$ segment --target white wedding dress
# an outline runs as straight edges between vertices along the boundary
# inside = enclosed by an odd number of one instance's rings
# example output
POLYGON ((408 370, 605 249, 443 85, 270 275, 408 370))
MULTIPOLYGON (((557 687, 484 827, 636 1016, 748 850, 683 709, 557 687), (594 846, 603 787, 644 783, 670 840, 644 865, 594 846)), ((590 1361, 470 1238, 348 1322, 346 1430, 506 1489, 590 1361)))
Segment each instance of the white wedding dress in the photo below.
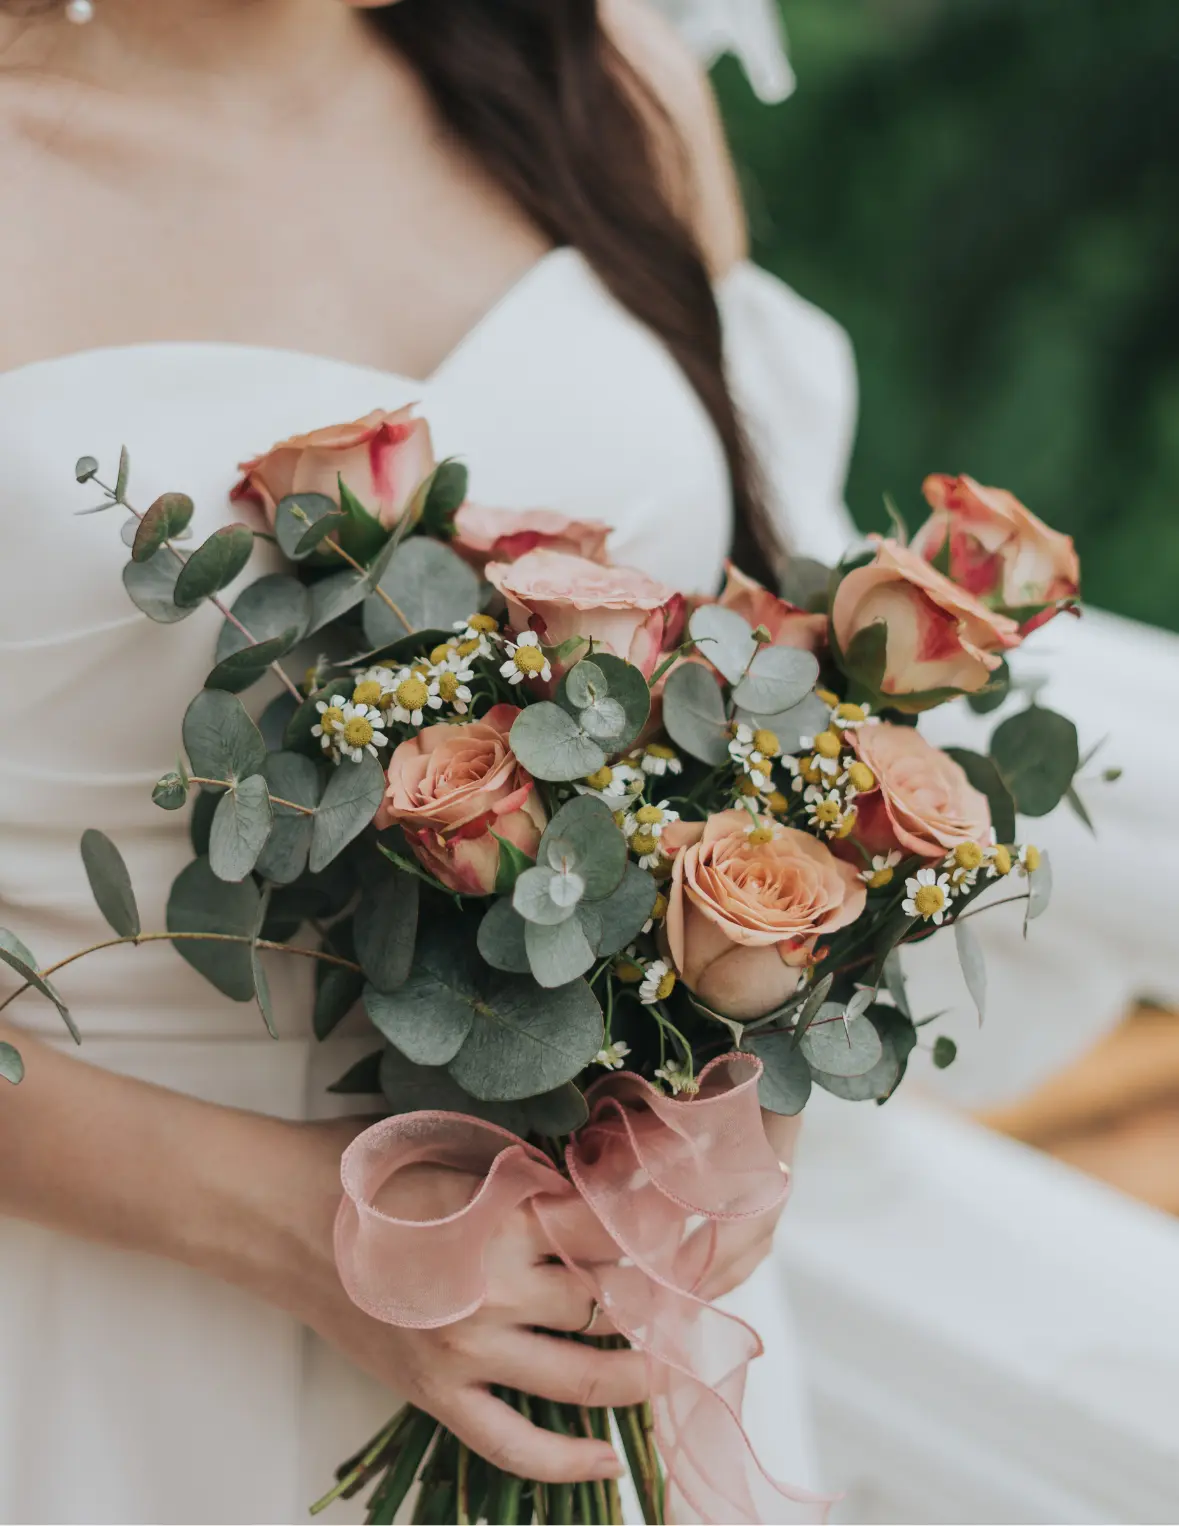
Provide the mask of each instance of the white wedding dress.
MULTIPOLYGON (((730 537, 727 476, 718 442, 697 397, 657 340, 613 301, 576 251, 558 250, 541 260, 425 382, 324 358, 224 344, 153 344, 67 355, 0 376, 0 458, 4 463, 0 630, 5 726, 0 734, 0 917, 46 964, 102 936, 77 849, 84 828, 106 829, 126 853, 147 925, 159 927, 170 882, 189 857, 185 820, 150 803, 152 782, 175 765, 183 710, 209 668, 217 617, 207 610, 178 626, 154 626, 132 608, 121 589, 120 512, 74 518, 97 497, 71 479, 75 457, 94 453, 109 474, 124 441, 131 452, 131 500, 144 507, 162 490, 185 490, 196 500, 198 537, 234 517, 227 500, 237 462, 299 431, 420 400, 441 451, 466 457, 476 500, 492 506, 544 506, 614 524, 613 554, 684 589, 713 590, 730 537)), ((24 1223, 0 1222, 0 1301, 5 1327, 0 1379, 0 1520, 71 1522, 293 1522, 301 1519, 340 1461, 385 1421, 394 1401, 287 1316, 173 1264, 87 1245, 24 1223)), ((165 945, 103 952, 63 973, 60 982, 84 1035, 83 1060, 220 1102, 296 1119, 322 1115, 333 1105, 324 1087, 373 1044, 360 1027, 319 1046, 309 1035, 309 993, 303 961, 279 960, 271 973, 282 1040, 269 1040, 254 1009, 224 1001, 165 945)), ((851 535, 840 501, 855 408, 851 351, 838 327, 770 277, 745 264, 720 287, 734 383, 764 458, 783 532, 800 552, 835 558, 851 535)), ((735 1300, 770 1348, 754 1371, 748 1410, 762 1457, 777 1477, 813 1487, 801 1376, 779 1278, 769 1266, 735 1300)), ((25 996, 10 1011, 21 1024, 66 1044, 54 1011, 25 996)), ((360 1518, 355 1501, 327 1519, 360 1518)))

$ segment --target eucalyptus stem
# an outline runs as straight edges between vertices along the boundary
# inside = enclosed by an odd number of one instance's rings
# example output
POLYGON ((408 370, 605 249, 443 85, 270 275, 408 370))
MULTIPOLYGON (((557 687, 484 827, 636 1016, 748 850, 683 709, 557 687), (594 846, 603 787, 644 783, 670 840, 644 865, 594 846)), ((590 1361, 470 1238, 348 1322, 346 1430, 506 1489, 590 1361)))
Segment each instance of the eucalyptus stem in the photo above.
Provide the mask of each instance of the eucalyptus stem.
MULTIPOLYGON (((315 808, 310 808, 295 802, 270 794, 269 798, 272 804, 282 806, 296 813, 308 816, 314 816, 318 813, 315 808)), ((188 776, 188 782, 197 785, 223 788, 228 790, 234 787, 231 781, 210 779, 196 776, 188 776)))
MULTIPOLYGON (((403 625, 407 634, 413 634, 413 626, 396 602, 378 585, 373 588, 373 592, 390 610, 403 625)), ((367 575, 368 570, 335 540, 328 536, 324 544, 334 551, 362 576, 367 575)))

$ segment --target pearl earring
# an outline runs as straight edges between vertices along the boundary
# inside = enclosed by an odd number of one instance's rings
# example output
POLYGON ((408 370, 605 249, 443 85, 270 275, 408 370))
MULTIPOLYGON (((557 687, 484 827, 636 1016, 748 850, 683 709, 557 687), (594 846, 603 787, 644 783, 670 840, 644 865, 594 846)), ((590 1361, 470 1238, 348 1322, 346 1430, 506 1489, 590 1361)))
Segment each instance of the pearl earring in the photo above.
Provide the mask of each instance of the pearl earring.
POLYGON ((76 25, 85 25, 93 20, 95 12, 94 0, 67 0, 65 7, 65 15, 67 20, 76 25))

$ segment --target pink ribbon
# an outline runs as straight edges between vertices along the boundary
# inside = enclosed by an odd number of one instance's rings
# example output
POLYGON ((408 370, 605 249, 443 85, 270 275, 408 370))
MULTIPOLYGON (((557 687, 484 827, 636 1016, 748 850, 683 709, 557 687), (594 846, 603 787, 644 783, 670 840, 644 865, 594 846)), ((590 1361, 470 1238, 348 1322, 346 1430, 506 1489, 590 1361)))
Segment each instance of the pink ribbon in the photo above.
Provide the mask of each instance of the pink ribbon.
POLYGON ((357 1138, 342 1158, 343 1197, 335 1226, 336 1258, 344 1288, 359 1307, 383 1322, 406 1328, 433 1328, 457 1322, 478 1310, 486 1297, 483 1255, 505 1214, 527 1203, 558 1255, 650 1364, 657 1440, 667 1472, 667 1518, 711 1524, 824 1522, 831 1500, 782 1485, 769 1476, 754 1453, 741 1421, 747 1366, 764 1349, 754 1329, 696 1295, 733 1224, 776 1211, 788 1193, 788 1178, 765 1138, 757 1096, 760 1061, 735 1053, 714 1061, 701 1073, 699 1095, 689 1100, 671 1099, 632 1073, 608 1077, 589 1090, 590 1117, 567 1149, 568 1180, 543 1154, 507 1131, 462 1115, 428 1111, 386 1119, 357 1138), (466 1207, 446 1218, 424 1222, 395 1219, 376 1207, 380 1192, 400 1170, 428 1162, 484 1176, 466 1207), (588 1267, 575 1263, 562 1244, 561 1207, 579 1195, 600 1223, 620 1258, 588 1267))

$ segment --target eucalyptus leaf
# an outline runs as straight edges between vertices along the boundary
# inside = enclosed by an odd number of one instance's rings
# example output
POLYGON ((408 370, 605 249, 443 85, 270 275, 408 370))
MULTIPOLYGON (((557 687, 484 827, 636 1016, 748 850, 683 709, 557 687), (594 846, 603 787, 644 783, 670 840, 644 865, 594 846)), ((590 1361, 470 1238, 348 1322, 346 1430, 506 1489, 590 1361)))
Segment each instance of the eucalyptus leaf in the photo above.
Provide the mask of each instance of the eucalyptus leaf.
POLYGON ((689 632, 701 655, 733 685, 739 684, 759 648, 748 622, 734 611, 718 604, 706 604, 695 610, 689 622, 689 632))
POLYGON ((563 876, 546 865, 539 865, 525 871, 518 879, 513 891, 512 904, 517 913, 530 925, 557 926, 570 920, 574 915, 579 900, 584 893, 584 881, 572 880, 571 876, 563 876))
POLYGON ((391 869, 381 884, 363 895, 354 917, 354 936, 356 955, 371 986, 380 992, 395 992, 405 984, 413 964, 419 921, 420 883, 415 877, 391 869))
MULTIPOLYGON (((311 615, 311 596, 306 586, 288 574, 268 574, 251 583, 241 591, 231 607, 234 617, 245 628, 257 644, 285 636, 289 630, 296 631, 291 645, 303 636, 309 626, 311 615)), ((218 665, 237 653, 249 648, 250 642, 240 629, 228 620, 221 626, 215 655, 218 665)))
POLYGON ((92 479, 99 469, 99 464, 96 458, 88 455, 80 456, 75 465, 75 474, 78 484, 84 484, 92 479))
POLYGON ((878 1064, 883 1054, 882 1042, 873 1024, 864 1015, 856 1016, 845 1022, 842 1005, 836 1003, 825 1005, 818 1017, 809 1027, 797 1046, 805 1056, 812 1070, 843 1077, 864 1075, 878 1064))
POLYGON ((313 1033, 321 1041, 328 1037, 362 998, 365 982, 362 974, 340 967, 322 963, 317 966, 318 975, 313 1016, 313 1033))
POLYGON ((1015 803, 992 758, 964 749, 951 747, 943 749, 947 755, 963 769, 970 784, 987 798, 990 809, 991 822, 998 842, 1006 844, 1014 840, 1016 832, 1015 803))
POLYGON ((233 782, 260 773, 263 769, 267 753, 260 733, 237 697, 220 690, 203 690, 192 700, 185 714, 182 727, 184 747, 194 775, 216 781, 233 782))
MULTIPOLYGON (((417 535, 404 541, 396 550, 376 587, 397 605, 408 624, 408 633, 428 629, 450 629, 454 623, 471 615, 480 606, 480 578, 469 565, 444 543, 417 535)), ((365 602, 363 613, 365 635, 373 647, 382 646, 407 634, 407 626, 375 592, 365 602)))
POLYGON ((1003 722, 994 733, 990 746, 991 756, 1020 813, 1034 818, 1051 812, 1065 795, 1079 766, 1079 748, 1076 726, 1069 720, 1048 709, 1033 705, 1003 722))
POLYGON ((458 1113, 473 1116, 487 1117, 492 1109, 473 1100, 444 1068, 417 1065, 390 1044, 381 1056, 379 1069, 380 1087, 391 1114, 395 1115, 426 1110, 458 1113))
POLYGON ((185 563, 169 549, 162 549, 145 563, 128 562, 123 570, 122 577, 125 590, 135 606, 156 623, 169 624, 178 622, 188 617, 196 606, 182 607, 175 600, 176 583, 185 563))
POLYGON ((628 863, 626 840, 614 820, 609 807, 596 797, 586 795, 570 800, 551 820, 541 840, 538 852, 538 863, 574 870, 584 881, 586 898, 595 901, 603 899, 618 889, 628 863))
POLYGON ((605 675, 599 666, 589 658, 572 666, 564 681, 565 693, 573 708, 579 711, 609 695, 609 685, 605 675))
POLYGON ((416 971, 400 990, 394 993, 383 993, 370 985, 365 988, 364 1001, 367 1014, 373 1025, 413 1063, 425 1066, 441 1066, 453 1059, 469 1034, 475 1016, 471 1001, 451 990, 426 971, 416 971))
POLYGON ((205 687, 235 694, 242 692, 260 680, 267 672, 272 664, 287 654, 298 639, 299 633, 296 627, 291 627, 279 636, 244 648, 217 664, 205 679, 205 687))
POLYGON ((779 592, 782 598, 800 608, 813 612, 825 612, 828 604, 828 595, 833 569, 822 562, 800 556, 791 556, 787 561, 779 592))
POLYGON ((812 653, 789 647, 771 646, 760 649, 753 659, 748 675, 735 687, 733 699, 741 708, 756 713, 787 711, 799 704, 812 692, 819 677, 819 663, 812 653))
POLYGON ((309 635, 335 622, 364 600, 370 591, 369 584, 363 575, 352 570, 345 570, 316 580, 310 587, 309 592, 311 612, 307 631, 309 635))
POLYGON ((454 533, 454 517, 466 500, 468 488, 468 469, 459 460, 449 459, 440 463, 425 485, 420 495, 421 507, 417 524, 424 535, 448 540, 454 533))
POLYGON ((259 773, 241 780, 221 796, 212 823, 209 848, 209 861, 215 875, 223 881, 237 883, 253 871, 270 835, 273 816, 266 779, 259 773))
POLYGON ((870 694, 880 694, 887 663, 888 629, 884 621, 875 621, 856 632, 843 655, 841 665, 845 673, 870 694))
POLYGON ((1070 785, 1065 795, 1065 800, 1078 818, 1091 834, 1096 835, 1096 829, 1083 799, 1074 785, 1070 785))
POLYGON ((270 835, 257 861, 257 872, 276 885, 288 885, 297 881, 307 868, 314 818, 304 813, 317 807, 320 795, 320 776, 315 764, 302 755, 285 751, 268 753, 262 770, 272 799, 273 823, 270 835), (305 811, 294 810, 291 806, 303 806, 305 811))
POLYGON ((289 560, 300 561, 310 555, 318 543, 315 538, 308 539, 309 532, 325 521, 324 535, 343 521, 346 516, 332 499, 324 494, 310 492, 287 495, 276 506, 274 530, 281 550, 289 560))
POLYGON ((130 459, 127 446, 123 445, 120 450, 114 493, 115 501, 124 502, 129 481, 130 467, 130 459))
POLYGON ((173 884, 168 902, 166 923, 169 933, 219 935, 244 941, 220 942, 185 938, 174 943, 177 952, 223 994, 238 1002, 250 1002, 256 997, 250 942, 254 938, 261 902, 258 888, 250 877, 237 884, 228 884, 215 876, 207 857, 200 857, 188 864, 173 884))
POLYGON ((87 829, 81 837, 81 855, 92 893, 100 912, 119 937, 137 937, 141 930, 141 922, 129 873, 122 855, 108 836, 94 829, 87 829))
POLYGON ((632 862, 628 862, 621 882, 609 896, 592 904, 601 928, 595 951, 600 958, 622 951, 640 934, 653 912, 658 888, 651 875, 632 862))
POLYGON ((180 608, 189 608, 216 594, 233 582, 246 566, 253 549, 253 535, 246 525, 232 524, 219 529, 191 554, 180 573, 175 584, 174 601, 180 608))
POLYGON ((834 981, 834 973, 829 973, 816 982, 802 1003, 791 1034, 793 1042, 797 1045, 801 1042, 812 1023, 819 1015, 826 1002, 834 981))
POLYGON ((778 739, 784 755, 797 754, 801 749, 801 738, 812 737, 828 727, 830 712, 828 706, 812 692, 798 704, 785 711, 774 713, 756 713, 738 708, 736 719, 757 729, 763 727, 773 732, 778 739))
POLYGON ((251 969, 255 990, 255 999, 267 1030, 271 1038, 277 1040, 279 1036, 274 1020, 273 1005, 267 972, 262 961, 262 951, 258 946, 258 940, 262 937, 272 890, 268 886, 261 895, 252 941, 249 949, 251 969))
POLYGON ((932 1056, 934 1066, 938 1069, 946 1069, 956 1061, 958 1050, 954 1040, 944 1035, 940 1035, 936 1040, 933 1047, 932 1056))
POLYGON ((326 1087, 329 1093, 340 1095, 380 1096, 382 1092, 381 1070, 385 1052, 377 1050, 354 1063, 335 1083, 326 1087))
POLYGON ((581 727, 609 752, 616 753, 631 743, 647 723, 651 706, 651 690, 641 671, 632 665, 608 653, 595 653, 592 658, 575 663, 558 688, 557 701, 579 720, 581 727), (587 666, 592 671, 587 675, 582 675, 587 666))
POLYGON ((213 819, 220 797, 221 791, 200 791, 194 799, 189 824, 189 834, 194 854, 198 857, 207 856, 213 819))
POLYGON ((959 962, 968 991, 976 1007, 980 1025, 985 1017, 987 993, 987 980, 985 958, 982 947, 968 920, 961 920, 952 924, 959 962))
POLYGON ((180 534, 188 527, 195 509, 193 501, 187 494, 169 492, 157 498, 137 523, 136 532, 131 549, 133 562, 140 563, 148 561, 170 539, 180 534))
POLYGON ((546 989, 561 987, 583 975, 593 966, 596 958, 595 947, 586 933, 579 918, 575 916, 557 925, 539 925, 531 922, 526 926, 525 940, 531 971, 538 984, 546 989))
POLYGON ((552 782, 566 782, 587 777, 605 766, 606 754, 600 746, 583 732, 575 720, 561 706, 548 702, 538 702, 523 709, 513 725, 510 737, 511 749, 520 763, 533 777, 552 782))
POLYGON ((506 973, 529 974, 531 968, 528 957, 525 940, 527 924, 514 907, 510 899, 506 898, 495 901, 483 918, 478 930, 478 950, 483 958, 492 968, 506 973))
POLYGON ((188 800, 187 786, 179 773, 174 772, 162 777, 153 788, 152 797, 154 803, 162 809, 172 811, 182 809, 188 800))
POLYGON ((783 1116, 795 1116, 803 1111, 811 1095, 812 1085, 811 1071, 804 1054, 785 1032, 752 1036, 746 1047, 762 1061, 763 1071, 759 1084, 759 1101, 764 1109, 783 1116))
POLYGON ((589 1109, 584 1097, 577 1087, 570 1082, 554 1090, 526 1100, 521 1104, 529 1131, 551 1138, 559 1138, 572 1134, 588 1121, 589 1109))
POLYGON ((663 721, 670 737, 684 752, 715 768, 729 762, 729 731, 722 691, 710 670, 701 664, 689 662, 669 673, 663 697, 663 721))
POLYGON ((286 728, 300 707, 300 701, 284 690, 273 697, 260 714, 257 723, 265 745, 270 752, 276 752, 284 749, 286 728))
POLYGON ((347 762, 336 767, 325 791, 314 821, 309 866, 314 873, 322 870, 373 821, 384 797, 386 783, 383 769, 376 759, 366 753, 359 764, 347 762))
POLYGON ((881 972, 887 989, 897 1009, 903 1016, 911 1021, 912 1017, 900 948, 894 947, 888 954, 883 963, 881 972))
POLYGON ((993 671, 985 688, 978 692, 967 695, 967 704, 976 714, 988 714, 1000 708, 1008 697, 1011 687, 1011 673, 1007 661, 1002 659, 998 668, 993 671))
POLYGON ((1025 936, 1026 925, 1040 916, 1047 910, 1051 900, 1053 885, 1052 866, 1048 852, 1044 849, 1040 854, 1039 866, 1028 874, 1028 889, 1029 895, 1025 916, 1025 936))
POLYGON ((0 1041, 0 1077, 12 1084, 18 1084, 24 1079, 24 1065, 19 1051, 9 1043, 0 1041))
POLYGON ((554 990, 542 990, 531 978, 502 975, 494 978, 476 1012, 470 1035, 449 1067, 452 1075, 467 1092, 482 1101, 513 1101, 551 1091, 576 1077, 593 1059, 604 1043, 602 1012, 589 986, 581 979, 554 990))
POLYGON ((0 960, 13 969, 25 983, 47 999, 54 1005, 76 1043, 81 1044, 81 1036, 68 1008, 50 982, 39 974, 31 959, 15 951, 18 946, 27 954, 16 938, 5 931, 0 932, 0 960))
POLYGON ((813 1080, 826 1091, 846 1101, 883 1101, 892 1095, 903 1076, 908 1057, 917 1039, 911 1023, 893 1008, 877 1005, 870 1008, 867 1017, 876 1029, 882 1045, 881 1057, 873 1068, 864 1074, 853 1076, 842 1076, 820 1071, 813 1072, 813 1080))

